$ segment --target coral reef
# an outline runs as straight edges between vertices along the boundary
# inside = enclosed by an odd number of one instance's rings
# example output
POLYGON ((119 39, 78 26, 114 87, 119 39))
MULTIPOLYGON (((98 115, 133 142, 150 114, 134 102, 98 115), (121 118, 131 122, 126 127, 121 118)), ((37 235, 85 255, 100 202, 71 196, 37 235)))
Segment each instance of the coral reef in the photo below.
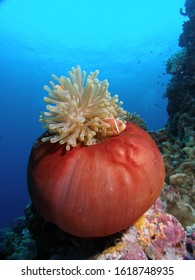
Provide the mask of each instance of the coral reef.
POLYGON ((191 133, 194 138, 195 122, 195 6, 194 1, 188 0, 185 4, 186 14, 189 18, 189 20, 185 21, 183 25, 183 31, 179 39, 179 45, 182 49, 178 52, 174 54, 168 59, 166 68, 168 73, 173 75, 169 83, 166 91, 164 97, 168 97, 168 103, 167 110, 169 117, 167 125, 168 130, 175 136, 181 139, 185 137, 190 137, 191 133))
POLYGON ((186 234, 187 238, 186 242, 187 254, 186 259, 193 260, 195 260, 195 224, 191 225, 193 226, 188 226, 186 229, 186 234))
POLYGON ((187 0, 185 4, 185 12, 181 11, 183 16, 188 16, 188 18, 183 25, 183 31, 179 39, 179 45, 182 49, 178 52, 174 54, 168 59, 166 67, 167 73, 172 75, 164 96, 168 98, 168 103, 167 110, 169 117, 166 127, 156 132, 151 132, 151 135, 156 142, 164 158, 166 174, 166 183, 161 194, 161 197, 166 206, 167 211, 175 216, 182 224, 186 228, 192 226, 195 222, 195 1, 187 0))
POLYGON ((169 260, 174 259, 182 259, 186 256, 185 239, 185 234, 184 230, 178 220, 171 215, 164 212, 162 206, 160 199, 158 199, 156 203, 139 219, 137 221, 135 225, 124 231, 123 235, 120 241, 116 245, 112 247, 107 249, 97 256, 97 259, 129 259, 133 260, 138 259, 154 259, 152 260, 167 259, 169 260))
POLYGON ((171 185, 166 184, 163 189, 162 193, 161 194, 161 198, 163 202, 168 213, 170 213, 176 217, 181 223, 184 227, 185 228, 188 226, 190 226, 195 223, 195 211, 191 204, 190 196, 186 192, 183 194, 181 194, 185 189, 180 193, 178 190, 171 185))
POLYGON ((131 113, 127 111, 125 116, 124 119, 127 122, 131 122, 139 126, 145 130, 147 130, 147 125, 145 121, 143 121, 145 120, 141 118, 140 115, 139 115, 135 113, 131 113))
POLYGON ((136 237, 137 235, 137 231, 134 225, 126 231, 121 239, 115 245, 105 249, 104 251, 92 257, 94 258, 92 259, 103 260, 146 260, 148 259, 146 254, 142 248, 138 243, 138 241, 136 237))
POLYGON ((168 129, 162 129, 156 132, 151 132, 151 135, 155 140, 158 144, 158 146, 164 158, 165 164, 166 177, 165 179, 166 183, 161 194, 163 201, 166 201, 167 205, 167 211, 175 216, 182 224, 185 227, 195 223, 195 177, 194 142, 194 138, 190 137, 185 137, 180 140, 172 135, 168 129))
POLYGON ((30 260, 35 258, 37 254, 36 242, 35 241, 32 237, 31 233, 26 227, 26 222, 24 217, 19 217, 14 221, 12 226, 9 228, 4 228, 0 230, 0 259, 13 260, 30 260))
MULTIPOLYGON (((185 244, 186 236, 184 229, 176 218, 165 212, 166 210, 159 198, 156 203, 132 226, 121 232, 110 236, 90 239, 86 238, 79 238, 68 234, 64 232, 55 225, 43 219, 30 204, 26 209, 26 218, 22 217, 23 223, 18 219, 14 222, 14 227, 5 229, 1 232, 0 237, 1 259, 91 259, 125 259, 132 260, 139 259, 143 260, 152 259, 182 259, 187 258, 187 252, 185 244)), ((192 238, 188 233, 189 240, 192 238)))
POLYGON ((167 60, 166 65, 166 70, 168 74, 182 74, 185 69, 186 65, 185 66, 187 55, 187 49, 183 49, 175 53, 167 60))
POLYGON ((194 0, 186 0, 185 5, 186 15, 190 16, 188 17, 191 18, 194 16, 195 16, 195 4, 194 0))

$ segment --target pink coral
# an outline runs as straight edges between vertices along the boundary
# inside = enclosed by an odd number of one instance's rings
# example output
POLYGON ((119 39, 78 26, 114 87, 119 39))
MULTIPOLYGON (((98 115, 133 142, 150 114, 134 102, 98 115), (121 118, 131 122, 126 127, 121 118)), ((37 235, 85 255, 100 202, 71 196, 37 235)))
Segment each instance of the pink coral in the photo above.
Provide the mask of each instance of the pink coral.
POLYGON ((186 239, 185 231, 179 221, 173 216, 164 212, 162 203, 159 198, 154 205, 142 216, 137 220, 135 224, 123 232, 121 239, 116 245, 106 249, 102 253, 95 257, 97 259, 127 259, 131 260, 146 259, 161 260, 159 259, 172 260, 176 260, 183 259, 186 255, 186 249, 185 245, 186 239))

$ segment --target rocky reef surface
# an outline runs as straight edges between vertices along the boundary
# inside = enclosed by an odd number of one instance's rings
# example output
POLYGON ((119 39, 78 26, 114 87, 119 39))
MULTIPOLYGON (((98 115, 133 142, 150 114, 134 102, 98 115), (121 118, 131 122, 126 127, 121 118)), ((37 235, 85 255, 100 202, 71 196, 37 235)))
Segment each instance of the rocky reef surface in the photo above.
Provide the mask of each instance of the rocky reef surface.
POLYGON ((185 18, 183 25, 183 31, 179 38, 179 45, 182 49, 171 56, 168 60, 166 66, 167 73, 171 74, 172 76, 164 96, 168 99, 167 111, 169 116, 166 127, 156 132, 151 132, 151 135, 158 145, 165 160, 166 176, 166 183, 161 195, 162 200, 166 205, 167 212, 175 216, 182 224, 186 231, 187 237, 186 245, 189 253, 188 258, 195 258, 194 236, 195 220, 195 0, 186 0, 185 5, 185 12, 181 9, 181 13, 185 18))
MULTIPOLYGON (((195 138, 195 0, 186 0, 185 5, 185 11, 181 9, 181 13, 185 20, 183 26, 183 31, 179 39, 180 51, 172 55, 168 60, 166 66, 167 73, 172 75, 164 96, 168 101, 167 111, 169 116, 168 121, 166 126, 158 131, 154 132, 149 132, 157 144, 164 158, 166 171, 165 183, 160 197, 152 207, 133 225, 127 229, 114 235, 106 237, 89 239, 75 237, 64 232, 55 225, 45 220, 39 215, 30 203, 25 210, 25 215, 16 219, 9 228, 4 228, 0 229, 0 259, 24 260, 33 259, 48 259, 52 260, 63 259, 96 259, 107 260, 122 259, 135 260, 184 259, 195 259, 195 138)), ((146 123, 134 114, 127 114, 128 121, 131 121, 146 129, 146 123)))
MULTIPOLYGON (((188 254, 186 248, 186 244, 187 236, 182 225, 173 215, 166 213, 165 206, 159 198, 154 205, 132 226, 121 232, 107 237, 97 238, 80 238, 67 234, 51 223, 44 220, 35 210, 31 204, 26 209, 26 216, 18 218, 14 221, 10 228, 5 228, 0 231, 0 259, 48 259, 52 260, 61 259, 85 259, 112 260, 116 259, 143 260, 152 259, 156 260, 161 259, 182 259, 186 258, 188 254)), ((188 234, 192 238, 191 233, 188 234)))
POLYGON ((166 66, 167 73, 171 74, 172 76, 165 93, 164 96, 168 98, 168 103, 167 110, 169 117, 167 127, 168 131, 181 140, 185 143, 185 142, 194 140, 195 118, 195 4, 194 0, 186 0, 185 5, 185 14, 182 10, 182 14, 185 18, 183 25, 183 31, 179 38, 179 46, 182 48, 178 52, 173 54, 168 60, 166 66))

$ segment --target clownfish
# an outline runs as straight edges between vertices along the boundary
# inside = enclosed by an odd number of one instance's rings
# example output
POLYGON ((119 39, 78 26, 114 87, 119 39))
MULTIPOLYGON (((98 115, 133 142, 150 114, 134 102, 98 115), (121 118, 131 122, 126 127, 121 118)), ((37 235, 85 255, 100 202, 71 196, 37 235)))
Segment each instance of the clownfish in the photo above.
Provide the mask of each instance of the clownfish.
POLYGON ((64 88, 64 86, 60 85, 56 85, 55 88, 63 90, 64 88))
POLYGON ((116 136, 120 134, 126 127, 126 124, 122 121, 118 119, 113 118, 103 119, 104 122, 109 124, 110 126, 111 127, 107 128, 106 132, 106 136, 116 136))

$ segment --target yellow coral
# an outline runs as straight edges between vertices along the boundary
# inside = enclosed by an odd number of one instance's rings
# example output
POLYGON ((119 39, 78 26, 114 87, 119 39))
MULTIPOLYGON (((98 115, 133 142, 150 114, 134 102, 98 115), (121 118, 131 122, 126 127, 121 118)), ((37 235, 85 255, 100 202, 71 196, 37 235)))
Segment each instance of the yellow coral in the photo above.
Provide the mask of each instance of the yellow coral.
MULTIPOLYGON (((80 66, 76 68, 72 68, 69 72, 70 79, 62 75, 59 79, 56 75, 51 75, 60 84, 56 85, 52 82, 50 82, 52 89, 45 85, 44 89, 50 94, 43 99, 48 105, 46 106, 47 112, 41 112, 40 118, 40 122, 43 123, 50 133, 50 136, 43 138, 42 142, 49 141, 53 143, 59 142, 61 144, 66 144, 66 150, 70 150, 70 148, 76 146, 78 141, 88 145, 95 144, 98 140, 99 134, 103 137, 107 136, 107 131, 109 131, 110 125, 107 119, 112 118, 116 119, 123 118, 126 112, 121 108, 122 102, 118 102, 118 95, 111 97, 108 88, 109 85, 107 79, 101 82, 97 78, 99 71, 91 72, 88 76, 85 83, 86 72, 82 72, 80 66)), ((124 124, 122 120, 120 121, 124 124)))
POLYGON ((164 233, 164 229, 165 225, 162 223, 161 222, 159 223, 155 217, 152 221, 149 221, 147 218, 147 213, 143 215, 134 223, 134 224, 138 232, 137 238, 140 244, 145 248, 149 245, 150 245, 151 241, 154 242, 159 238, 161 239, 165 239, 166 237, 166 235, 164 233))
POLYGON ((118 250, 118 252, 122 251, 125 247, 126 246, 126 242, 119 242, 114 246, 112 246, 108 248, 103 251, 103 254, 113 254, 117 252, 118 250))

